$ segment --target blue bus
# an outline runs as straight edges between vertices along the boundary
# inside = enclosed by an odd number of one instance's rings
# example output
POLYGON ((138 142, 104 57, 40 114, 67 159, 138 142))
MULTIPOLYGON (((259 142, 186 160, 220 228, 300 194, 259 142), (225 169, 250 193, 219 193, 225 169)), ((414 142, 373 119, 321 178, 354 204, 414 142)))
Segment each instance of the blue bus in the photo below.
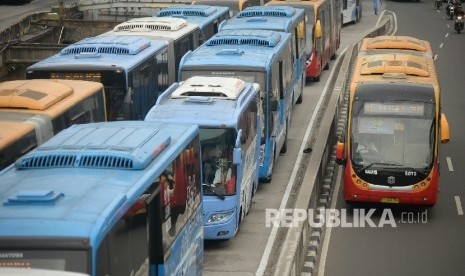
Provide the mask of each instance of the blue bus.
POLYGON ((155 15, 158 17, 177 17, 182 18, 186 20, 191 23, 197 24, 199 27, 201 32, 200 35, 200 43, 202 44, 208 40, 211 37, 218 32, 220 23, 230 18, 229 12, 229 8, 221 6, 197 5, 175 5, 168 7, 161 10, 155 15))
POLYGON ((202 204, 200 180, 201 170, 199 132, 198 125, 178 125, 139 121, 119 121, 115 122, 75 125, 61 132, 34 150, 17 160, 15 164, 0 172, 0 267, 21 267, 79 272, 91 275, 201 275, 203 259, 203 241, 202 204))
POLYGON ((258 160, 260 145, 260 119, 261 115, 259 85, 246 83, 236 78, 212 77, 192 77, 178 84, 174 84, 163 94, 159 98, 156 105, 149 112, 145 121, 161 121, 169 123, 190 123, 199 125, 203 175, 202 173, 204 233, 205 239, 230 239, 236 235, 240 222, 244 219, 252 204, 252 197, 255 193, 258 186, 258 160))
MULTIPOLYGON (((198 25, 181 18, 173 18, 167 17, 163 18, 151 17, 144 17, 140 18, 135 18, 115 26, 113 30, 105 33, 100 36, 114 35, 119 36, 132 36, 143 37, 151 40, 160 41, 166 41, 168 44, 168 49, 161 58, 164 65, 160 70, 164 72, 164 76, 170 85, 177 80, 178 66, 181 59, 188 51, 193 50, 200 45, 200 30, 198 25)), ((158 90, 162 92, 165 90, 158 90)))
POLYGON ((261 134, 260 164, 259 175, 260 179, 267 182, 271 181, 273 165, 280 153, 286 152, 287 148, 286 142, 291 120, 292 109, 295 96, 293 90, 294 73, 295 68, 292 63, 291 34, 264 30, 223 30, 214 36, 194 51, 186 54, 181 61, 180 68, 180 79, 185 80, 194 76, 234 77, 250 83, 259 83, 261 90, 261 101, 264 113, 261 134))
POLYGON ((294 76, 294 97, 295 103, 301 103, 306 80, 306 61, 307 55, 306 50, 307 44, 312 42, 306 40, 311 38, 306 36, 305 10, 286 6, 253 6, 245 9, 229 20, 223 22, 220 26, 220 30, 258 29, 268 30, 291 33, 292 58, 296 73, 294 76))
POLYGON ((28 67, 26 71, 26 79, 60 79, 83 80, 99 82, 104 85, 108 121, 123 120, 143 120, 146 114, 155 103, 157 98, 170 84, 166 76, 166 64, 163 58, 167 50, 168 44, 163 41, 152 41, 139 37, 106 36, 87 38, 66 47, 57 54, 43 60, 28 67))

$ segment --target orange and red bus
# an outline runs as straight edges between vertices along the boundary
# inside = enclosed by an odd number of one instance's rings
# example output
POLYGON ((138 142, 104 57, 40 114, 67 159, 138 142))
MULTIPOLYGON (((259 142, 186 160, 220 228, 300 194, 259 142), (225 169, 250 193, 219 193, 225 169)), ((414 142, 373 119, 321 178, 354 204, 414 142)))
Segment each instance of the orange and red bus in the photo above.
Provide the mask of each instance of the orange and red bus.
POLYGON ((283 0, 272 0, 265 5, 272 5, 289 6, 304 9, 306 14, 307 36, 311 41, 307 43, 307 61, 306 72, 307 80, 319 81, 322 70, 329 69, 330 59, 334 59, 340 46, 342 21, 342 15, 339 0, 283 0))
POLYGON ((433 59, 427 55, 421 56, 391 49, 387 54, 358 55, 350 85, 349 106, 347 116, 347 124, 343 138, 336 145, 336 161, 343 166, 344 199, 349 203, 357 201, 425 205, 433 206, 438 201, 439 181, 439 144, 448 142, 450 136, 449 127, 446 117, 441 111, 440 88, 433 59))

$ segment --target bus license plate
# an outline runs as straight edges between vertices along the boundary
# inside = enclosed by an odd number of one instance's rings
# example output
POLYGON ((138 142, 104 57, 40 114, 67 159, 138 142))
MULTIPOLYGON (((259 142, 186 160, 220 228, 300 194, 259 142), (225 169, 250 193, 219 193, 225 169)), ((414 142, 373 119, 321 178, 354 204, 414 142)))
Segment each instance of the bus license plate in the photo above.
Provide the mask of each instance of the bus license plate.
POLYGON ((399 198, 381 198, 381 202, 383 203, 387 203, 398 204, 400 202, 399 198))

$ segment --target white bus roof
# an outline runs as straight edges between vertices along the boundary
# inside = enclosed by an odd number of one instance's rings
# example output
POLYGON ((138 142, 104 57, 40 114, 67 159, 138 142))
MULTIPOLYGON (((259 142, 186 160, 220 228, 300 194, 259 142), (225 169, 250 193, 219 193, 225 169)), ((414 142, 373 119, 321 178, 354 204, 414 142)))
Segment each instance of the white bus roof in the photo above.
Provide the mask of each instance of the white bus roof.
POLYGON ((122 34, 127 35, 142 35, 146 37, 173 39, 173 40, 183 36, 199 28, 197 24, 187 22, 186 19, 169 17, 143 17, 141 18, 135 18, 115 26, 113 30, 102 34, 103 36, 108 35, 122 34))
POLYGON ((181 83, 179 87, 173 92, 171 97, 176 98, 198 96, 205 96, 216 97, 224 99, 230 99, 234 100, 237 99, 246 86, 246 83, 240 79, 236 78, 222 77, 207 77, 195 76, 197 77, 192 77, 181 83))

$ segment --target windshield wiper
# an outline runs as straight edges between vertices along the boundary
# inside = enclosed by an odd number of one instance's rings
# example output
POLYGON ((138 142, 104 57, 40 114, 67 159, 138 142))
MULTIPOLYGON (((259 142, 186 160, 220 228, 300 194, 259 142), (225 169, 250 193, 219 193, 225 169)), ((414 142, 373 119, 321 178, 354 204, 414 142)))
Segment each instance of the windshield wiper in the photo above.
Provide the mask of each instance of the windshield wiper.
POLYGON ((399 167, 403 167, 402 165, 393 163, 377 162, 373 162, 365 166, 358 170, 357 169, 357 174, 361 173, 363 171, 371 168, 372 166, 377 165, 382 166, 399 167))
POLYGON ((211 192, 212 193, 222 200, 225 200, 225 196, 224 195, 219 193, 215 190, 217 188, 212 184, 207 184, 203 183, 202 186, 204 186, 208 187, 211 192))

